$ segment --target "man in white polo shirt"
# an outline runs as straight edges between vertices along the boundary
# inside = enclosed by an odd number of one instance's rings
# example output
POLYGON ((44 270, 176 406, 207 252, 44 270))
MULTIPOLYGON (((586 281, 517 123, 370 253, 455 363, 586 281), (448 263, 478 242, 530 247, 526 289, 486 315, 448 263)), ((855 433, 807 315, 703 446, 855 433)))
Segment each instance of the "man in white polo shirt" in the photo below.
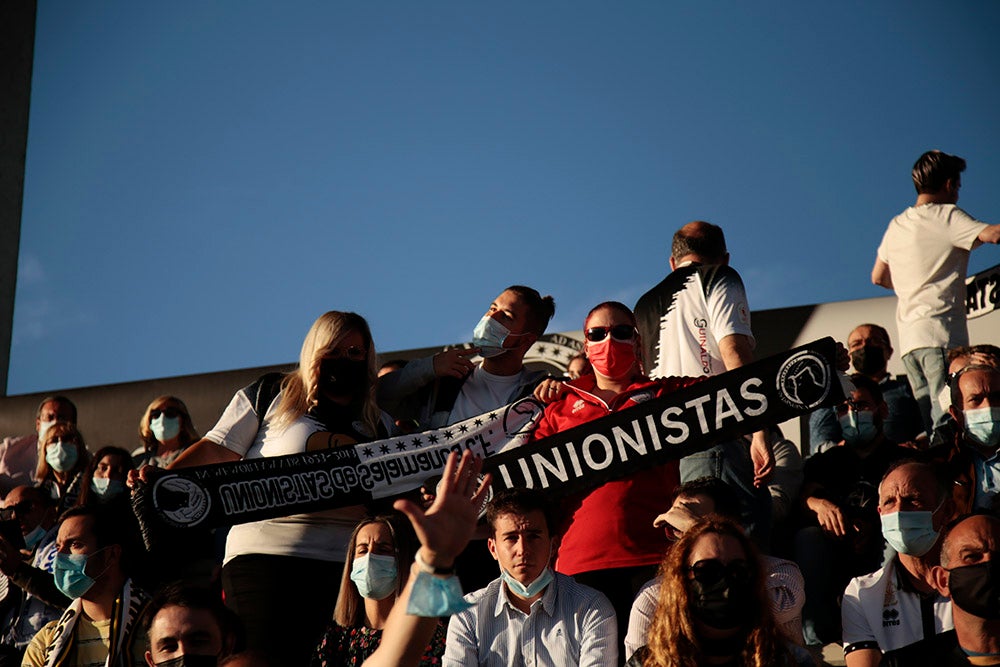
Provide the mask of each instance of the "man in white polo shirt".
POLYGON ((946 487, 930 464, 907 461, 889 470, 879 486, 879 508, 883 537, 898 553, 887 565, 871 574, 854 578, 845 591, 842 606, 843 640, 847 667, 876 667, 884 653, 913 643, 930 636, 953 628, 950 600, 940 596, 933 586, 932 568, 939 563, 941 544, 939 533, 952 517, 955 508, 946 487))

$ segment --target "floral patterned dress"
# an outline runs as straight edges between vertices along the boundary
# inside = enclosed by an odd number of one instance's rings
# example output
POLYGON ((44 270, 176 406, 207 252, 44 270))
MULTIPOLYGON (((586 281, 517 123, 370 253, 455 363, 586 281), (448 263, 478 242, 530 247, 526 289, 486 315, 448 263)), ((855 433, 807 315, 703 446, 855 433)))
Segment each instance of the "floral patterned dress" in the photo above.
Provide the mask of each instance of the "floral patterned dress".
MULTIPOLYGON (((362 626, 344 627, 332 622, 327 628, 313 657, 310 667, 360 667, 364 661, 368 657, 378 648, 383 630, 375 630, 362 626)), ((441 658, 444 652, 447 624, 439 623, 431 640, 420 662, 420 667, 434 667, 442 664, 441 658)))

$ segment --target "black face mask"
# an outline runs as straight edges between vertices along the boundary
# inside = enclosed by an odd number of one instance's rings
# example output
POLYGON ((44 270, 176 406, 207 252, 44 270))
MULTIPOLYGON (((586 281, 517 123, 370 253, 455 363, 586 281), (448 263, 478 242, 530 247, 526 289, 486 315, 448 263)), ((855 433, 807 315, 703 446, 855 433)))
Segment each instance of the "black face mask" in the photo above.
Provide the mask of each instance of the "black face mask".
POLYGON ((1000 620, 1000 560, 995 559, 973 565, 954 568, 950 570, 949 586, 953 603, 963 610, 975 616, 989 620, 1000 620))
POLYGON ((735 561, 726 565, 715 559, 709 559, 695 564, 692 568, 694 578, 688 581, 688 587, 691 610, 694 617, 705 624, 714 628, 727 629, 743 626, 749 621, 749 611, 753 595, 751 570, 745 561, 735 561))
POLYGON ((153 663, 158 667, 217 667, 218 663, 218 657, 209 655, 182 655, 182 656, 158 663, 153 663))
POLYGON ((850 354, 852 364, 857 372, 866 375, 873 375, 886 371, 887 365, 884 349, 878 346, 864 345, 863 347, 853 350, 850 354))
POLYGON ((319 385, 322 392, 326 392, 339 396, 360 396, 368 384, 368 366, 367 361, 357 361, 343 357, 334 359, 326 359, 321 362, 319 385))

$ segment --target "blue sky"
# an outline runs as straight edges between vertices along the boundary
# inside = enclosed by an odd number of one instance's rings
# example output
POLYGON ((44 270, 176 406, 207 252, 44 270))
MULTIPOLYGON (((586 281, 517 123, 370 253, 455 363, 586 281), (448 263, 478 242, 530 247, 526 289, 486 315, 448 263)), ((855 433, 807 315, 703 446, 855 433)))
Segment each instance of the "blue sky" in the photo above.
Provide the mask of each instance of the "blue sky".
MULTIPOLYGON (((293 361, 310 323, 325 309, 354 310, 369 318, 380 351, 463 342, 493 297, 509 283, 526 283, 555 296, 558 310, 550 331, 578 329, 589 306, 612 297, 631 303, 665 275, 671 235, 683 223, 700 218, 722 225, 754 310, 884 295, 868 281, 874 253, 887 221, 915 198, 908 172, 919 153, 934 147, 966 157, 961 206, 980 219, 1000 223, 996 186, 1000 179, 1000 55, 995 48, 1000 2, 627 2, 354 2, 82 3, 65 0, 39 2, 20 256, 9 393, 16 394, 293 361)), ((991 246, 973 253, 972 270, 1000 264, 1000 249, 991 246)))

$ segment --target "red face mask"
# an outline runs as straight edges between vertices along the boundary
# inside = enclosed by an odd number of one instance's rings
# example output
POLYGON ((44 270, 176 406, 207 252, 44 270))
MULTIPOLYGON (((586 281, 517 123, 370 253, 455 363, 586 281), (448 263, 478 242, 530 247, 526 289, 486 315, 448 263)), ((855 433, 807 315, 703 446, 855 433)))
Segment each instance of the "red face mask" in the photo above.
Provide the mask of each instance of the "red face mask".
POLYGON ((615 379, 623 377, 629 373, 636 361, 635 349, 632 341, 619 341, 608 335, 604 340, 597 342, 589 342, 587 346, 587 355, 596 373, 608 378, 615 379))

